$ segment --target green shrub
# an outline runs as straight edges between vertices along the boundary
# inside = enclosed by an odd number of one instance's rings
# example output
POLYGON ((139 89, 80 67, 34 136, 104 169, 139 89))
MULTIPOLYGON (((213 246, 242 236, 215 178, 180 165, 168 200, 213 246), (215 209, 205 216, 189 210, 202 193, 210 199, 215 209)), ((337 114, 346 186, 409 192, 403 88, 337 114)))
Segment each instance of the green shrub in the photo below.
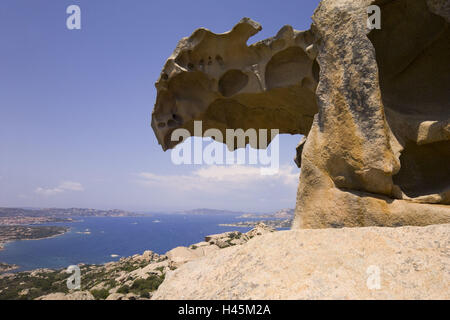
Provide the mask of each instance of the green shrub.
POLYGON ((109 279, 111 280, 108 280, 106 284, 109 288, 113 288, 117 286, 117 282, 113 279, 109 279))
POLYGON ((164 270, 164 267, 162 266, 158 267, 157 266, 156 270, 160 271, 162 274, 164 270))
POLYGON ((139 294, 142 297, 149 297, 149 292, 151 292, 157 290, 161 283, 164 281, 165 275, 160 276, 152 274, 146 279, 139 279, 135 280, 130 289, 133 293, 139 294))
POLYGON ((90 291, 92 295, 93 295, 96 300, 105 300, 109 295, 109 291, 106 289, 95 289, 90 291))
POLYGON ((124 294, 128 294, 130 291, 130 287, 128 285, 124 285, 120 287, 117 291, 117 293, 124 294))

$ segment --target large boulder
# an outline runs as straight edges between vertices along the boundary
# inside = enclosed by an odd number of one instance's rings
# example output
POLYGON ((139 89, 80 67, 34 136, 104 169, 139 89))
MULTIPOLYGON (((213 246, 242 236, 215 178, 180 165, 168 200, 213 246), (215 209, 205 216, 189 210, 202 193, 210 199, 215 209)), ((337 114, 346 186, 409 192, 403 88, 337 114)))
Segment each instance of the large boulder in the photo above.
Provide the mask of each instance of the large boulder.
POLYGON ((450 224, 421 227, 384 228, 378 227, 329 229, 292 230, 269 233, 251 240, 245 244, 220 250, 202 258, 186 263, 176 270, 167 274, 165 280, 152 297, 154 299, 344 299, 450 299, 450 258, 449 254, 450 242, 450 224))
MULTIPOLYGON (((290 26, 283 27, 275 37, 247 46, 248 39, 261 30, 261 26, 251 19, 243 18, 232 30, 223 34, 216 34, 204 28, 198 29, 189 38, 183 38, 167 61, 156 84, 158 93, 152 116, 152 126, 159 142, 164 150, 172 148, 180 142, 171 140, 171 134, 175 129, 182 128, 189 130, 191 135, 195 134, 193 126, 195 120, 201 120, 203 131, 212 128, 219 129, 225 137, 225 128, 260 129, 280 128, 280 133, 303 134, 309 132, 317 107, 314 92, 317 85, 318 67, 308 50, 313 40, 311 31, 296 31, 290 26)), ((272 137, 267 137, 268 141, 257 141, 266 146, 272 137)), ((237 147, 229 145, 230 150, 237 147)))
POLYGON ((185 247, 177 247, 169 251, 165 254, 168 258, 170 266, 175 268, 180 266, 185 263, 191 261, 209 254, 214 251, 220 248, 215 245, 209 245, 211 246, 206 246, 193 249, 185 247))
POLYGON ((273 232, 275 232, 275 229, 261 222, 260 222, 251 230, 246 233, 245 235, 250 239, 256 236, 258 236, 273 232))
MULTIPOLYGON (((450 91, 450 2, 446 0, 323 0, 313 15, 311 30, 297 31, 285 25, 275 37, 247 46, 247 40, 261 29, 260 25, 246 17, 228 33, 217 34, 202 28, 180 41, 173 54, 167 61, 156 85, 158 93, 151 124, 164 151, 181 142, 171 140, 171 133, 178 128, 185 128, 194 136, 193 122, 202 120, 203 130, 217 127, 224 135, 225 129, 278 129, 280 133, 305 134, 296 151, 296 163, 302 167, 293 229, 339 227, 423 225, 450 223, 450 91), (369 6, 374 4, 381 8, 381 29, 369 29, 367 23, 369 6)), ((265 148, 272 137, 260 142, 252 147, 265 148)), ((230 149, 243 146, 233 144, 230 149)))
POLYGON ((319 111, 305 142, 301 158, 302 168, 293 228, 311 228, 353 226, 383 226, 424 225, 450 222, 450 165, 450 138, 449 131, 450 109, 450 54, 449 2, 445 0, 352 1, 329 0, 321 2, 313 17, 318 55, 316 60, 320 66, 320 78, 316 93, 319 111), (381 30, 367 29, 367 7, 375 2, 381 9, 381 30))

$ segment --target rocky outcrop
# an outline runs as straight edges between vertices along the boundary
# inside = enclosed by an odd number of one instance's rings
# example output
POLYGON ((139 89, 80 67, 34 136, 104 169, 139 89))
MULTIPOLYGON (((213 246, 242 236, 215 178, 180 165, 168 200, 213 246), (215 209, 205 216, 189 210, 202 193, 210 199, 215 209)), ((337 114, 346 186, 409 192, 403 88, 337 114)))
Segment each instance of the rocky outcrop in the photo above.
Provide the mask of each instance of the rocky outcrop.
POLYGON ((262 223, 258 223, 254 228, 245 234, 249 239, 251 239, 257 236, 259 236, 270 233, 275 232, 275 229, 262 223))
POLYGON ((93 295, 90 292, 86 291, 75 291, 75 292, 64 294, 66 293, 52 293, 38 298, 35 300, 95 300, 93 295))
MULTIPOLYGON (((275 37, 247 46, 248 39, 261 30, 261 25, 245 17, 229 33, 217 34, 203 28, 196 30, 191 36, 180 41, 171 57, 167 61, 156 84, 158 92, 156 104, 152 116, 152 126, 159 142, 164 150, 174 147, 180 141, 171 141, 171 133, 178 128, 186 128, 194 135, 193 120, 202 120, 203 131, 212 128, 220 129, 224 137, 226 128, 259 129, 280 128, 280 133, 303 134, 308 132, 317 109, 314 93, 318 77, 318 67, 314 60, 311 44, 313 39, 310 31, 297 31, 289 26, 283 27, 275 37)), ((267 141, 257 141, 265 146, 270 142, 271 136, 267 141)), ((237 146, 229 146, 231 150, 237 146)))
POLYGON ((190 261, 206 255, 211 252, 219 249, 219 247, 215 245, 210 245, 198 247, 194 245, 192 248, 182 247, 178 247, 171 250, 166 254, 170 261, 170 266, 174 268, 178 267, 183 264, 190 261))
MULTIPOLYGON (((203 129, 218 128, 223 134, 226 128, 279 129, 280 133, 305 134, 296 151, 296 163, 302 167, 293 229, 304 228, 422 225, 450 223, 450 96, 450 6, 448 0, 354 0, 323 0, 314 13, 311 30, 297 32, 288 26, 283 27, 275 37, 247 46, 246 41, 262 27, 246 17, 226 34, 215 34, 205 29, 199 29, 188 38, 182 39, 164 67, 156 86, 158 93, 151 124, 163 149, 172 148, 181 141, 171 141, 171 133, 177 128, 185 128, 193 134, 193 120, 203 120, 203 129), (381 30, 370 30, 367 25, 367 7, 373 3, 381 7, 381 30)), ((260 141, 252 147, 265 148, 268 141, 260 141)))
POLYGON ((379 227, 280 231, 266 234, 251 240, 243 245, 224 249, 185 264, 176 270, 168 273, 165 280, 153 296, 153 299, 357 299, 450 299, 448 288, 450 284, 450 224, 424 227, 383 228, 379 227))
MULTIPOLYGON (((1 263, 0 261, 0 274, 4 273, 9 272, 18 268, 20 267, 16 265, 10 265, 5 263, 1 263)), ((1 251, 1 246, 0 249, 1 251)))
POLYGON ((141 255, 137 255, 127 258, 121 258, 119 262, 112 262, 105 265, 105 273, 114 274, 108 278, 114 278, 115 288, 108 288, 106 284, 109 280, 99 284, 92 288, 93 290, 107 288, 109 293, 107 300, 135 300, 152 297, 152 293, 149 289, 145 296, 137 294, 134 292, 124 292, 121 288, 126 287, 132 289, 136 281, 146 280, 152 277, 163 280, 165 275, 187 263, 210 255, 224 248, 241 245, 253 238, 268 233, 274 232, 275 230, 261 223, 247 233, 243 233, 236 231, 206 236, 204 241, 185 247, 180 246, 170 250, 163 255, 159 255, 150 251, 146 251, 141 255), (129 271, 130 267, 134 270, 129 271))
POLYGON ((446 164, 450 157, 450 137, 446 132, 450 117, 450 60, 448 56, 450 31, 445 17, 444 2, 448 6, 448 1, 432 1, 443 6, 432 6, 430 1, 376 1, 381 8, 381 29, 369 31, 366 25, 366 9, 373 1, 331 1, 323 1, 313 16, 318 54, 317 60, 321 70, 319 83, 316 93, 319 110, 303 147, 301 173, 296 212, 293 228, 317 228, 331 226, 382 226, 423 225, 450 222, 450 209, 448 198, 450 190, 450 167, 446 164), (429 8, 436 9, 434 14, 429 8))

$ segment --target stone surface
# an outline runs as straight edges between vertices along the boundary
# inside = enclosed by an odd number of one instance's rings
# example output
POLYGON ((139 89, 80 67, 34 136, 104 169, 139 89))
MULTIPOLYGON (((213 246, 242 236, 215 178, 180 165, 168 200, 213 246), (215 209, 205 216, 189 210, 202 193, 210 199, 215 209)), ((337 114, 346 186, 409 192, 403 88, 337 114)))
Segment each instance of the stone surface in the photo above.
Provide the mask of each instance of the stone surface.
POLYGON ((254 228, 246 233, 246 236, 251 239, 251 238, 273 232, 275 232, 275 229, 263 223, 258 223, 254 228))
POLYGON ((382 228, 378 227, 330 229, 293 230, 270 233, 253 239, 243 245, 224 249, 202 258, 187 263, 176 270, 167 274, 164 282, 154 294, 152 299, 450 299, 450 224, 421 227, 382 228), (379 271, 380 288, 377 289, 376 277, 377 267, 379 271))
POLYGON ((106 299, 107 300, 125 300, 125 295, 123 294, 117 293, 113 293, 109 295, 106 299))
MULTIPOLYGON (((173 148, 180 141, 171 141, 171 133, 177 128, 185 128, 193 135, 193 120, 203 120, 203 130, 216 127, 223 133, 226 128, 280 129, 280 133, 303 134, 307 137, 297 146, 295 163, 302 167, 293 228, 311 228, 377 226, 426 225, 450 222, 450 68, 450 5, 448 0, 379 0, 323 0, 314 13, 311 30, 297 32, 288 26, 283 27, 275 37, 247 46, 247 39, 261 29, 260 24, 245 18, 228 33, 215 34, 205 29, 196 30, 189 38, 182 39, 166 63, 156 84, 158 95, 152 117, 152 126, 163 149, 173 148), (381 30, 370 30, 367 26, 367 6, 377 3, 381 8, 381 30)), ((265 148, 263 140, 253 147, 265 148)))
POLYGON ((76 292, 66 294, 62 293, 54 293, 43 296, 36 299, 37 300, 95 300, 95 299, 91 293, 87 291, 74 291, 76 292))
MULTIPOLYGON (((319 84, 316 92, 319 110, 303 147, 302 164, 295 219, 292 228, 315 228, 335 226, 373 226, 424 225, 450 222, 450 208, 448 200, 450 189, 450 144, 448 130, 450 115, 450 61, 449 57, 450 47, 448 22, 443 18, 430 12, 425 0, 415 1, 385 1, 377 2, 382 8, 381 30, 369 31, 366 26, 366 8, 373 1, 330 1, 323 1, 313 16, 318 52, 317 60, 321 70, 319 84)), ((449 1, 433 1, 442 4, 449 1)))
POLYGON ((166 255, 170 261, 170 265, 174 267, 178 267, 183 264, 187 262, 198 258, 204 256, 213 251, 220 248, 214 245, 209 246, 201 247, 195 249, 191 249, 186 247, 178 247, 171 250, 166 253, 166 255))
MULTIPOLYGON (((308 50, 312 40, 311 31, 296 31, 290 26, 283 27, 275 37, 247 46, 248 39, 261 30, 261 25, 245 17, 229 32, 222 34, 216 34, 204 28, 198 29, 188 38, 183 38, 167 61, 156 84, 158 94, 152 117, 152 126, 159 142, 164 150, 174 147, 180 141, 171 141, 171 133, 178 128, 185 128, 194 136, 193 120, 202 120, 203 131, 213 127, 220 130, 225 138, 225 128, 245 129, 279 129, 280 133, 303 134, 308 132, 317 109, 314 93, 317 84, 318 68, 308 50)), ((258 142, 265 148, 271 140, 270 136, 265 141, 258 142)), ((245 146, 245 141, 243 145, 229 146, 229 150, 245 146)), ((251 144, 254 148, 260 145, 251 144)))

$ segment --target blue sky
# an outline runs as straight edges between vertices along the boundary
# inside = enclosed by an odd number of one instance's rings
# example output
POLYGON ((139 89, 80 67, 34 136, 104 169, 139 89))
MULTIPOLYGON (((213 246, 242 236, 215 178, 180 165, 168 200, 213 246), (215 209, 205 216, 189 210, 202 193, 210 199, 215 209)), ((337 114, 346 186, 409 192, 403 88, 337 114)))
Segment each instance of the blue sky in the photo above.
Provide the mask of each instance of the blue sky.
POLYGON ((243 17, 249 17, 262 24, 264 30, 250 39, 250 43, 272 36, 286 23, 299 30, 309 29, 310 17, 319 1, 220 1, 68 0, 1 0, 0 5, 0 153, 0 206, 69 207, 117 208, 131 210, 164 211, 203 207, 266 212, 294 205, 299 171, 292 161, 300 136, 280 136, 280 174, 270 178, 261 176, 252 168, 175 165, 171 163, 170 152, 163 152, 156 140, 149 124, 156 94, 154 84, 165 61, 181 38, 190 35, 197 27, 205 27, 217 33, 228 31, 243 17), (66 26, 66 8, 73 3, 81 7, 82 30, 68 30, 66 26))

